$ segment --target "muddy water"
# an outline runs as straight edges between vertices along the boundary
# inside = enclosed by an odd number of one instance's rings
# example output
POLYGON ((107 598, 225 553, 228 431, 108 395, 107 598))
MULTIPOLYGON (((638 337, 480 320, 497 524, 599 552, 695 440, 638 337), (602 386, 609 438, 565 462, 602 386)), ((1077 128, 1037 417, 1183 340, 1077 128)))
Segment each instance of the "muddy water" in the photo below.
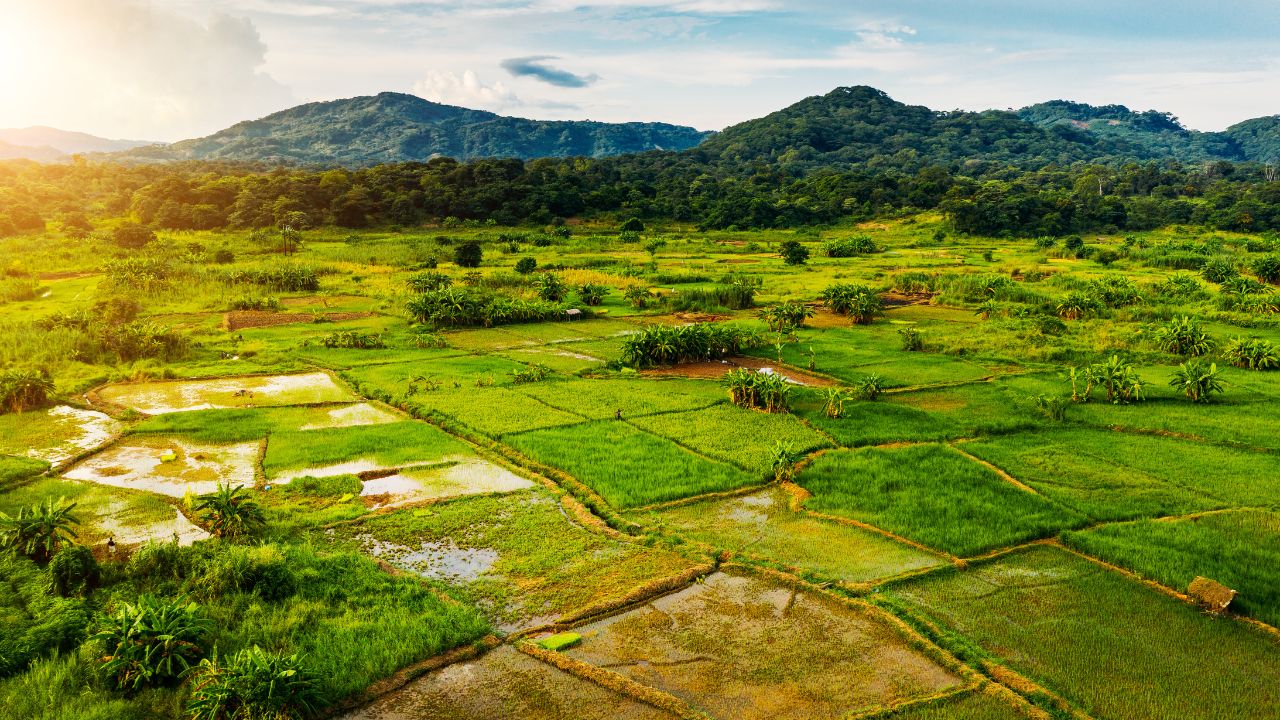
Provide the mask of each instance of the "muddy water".
POLYGON ((531 481, 514 474, 499 466, 480 459, 467 459, 445 467, 403 471, 383 478, 366 480, 361 495, 379 498, 378 506, 390 506, 430 499, 483 493, 509 492, 534 486, 531 481))
POLYGON ((219 483, 250 486, 254 485, 254 467, 258 450, 257 442, 228 445, 210 445, 169 438, 129 438, 76 464, 63 475, 67 478, 179 497, 189 492, 197 495, 214 491, 219 483), (172 460, 163 459, 172 453, 172 460))
POLYGON ((581 645, 565 652, 581 660, 604 667, 681 698, 719 718, 785 720, 839 717, 928 695, 960 685, 961 679, 908 646, 886 623, 869 615, 759 580, 719 573, 702 583, 638 609, 577 629, 585 637, 581 645))
POLYGON ((54 422, 55 428, 48 436, 50 445, 31 447, 26 454, 31 457, 40 459, 55 465, 66 461, 82 453, 96 448, 106 443, 121 430, 122 425, 104 413, 62 405, 46 410, 48 418, 54 422))
POLYGON ((394 413, 377 407, 368 403, 359 403, 351 405, 334 408, 327 411, 323 420, 300 427, 299 430, 309 430, 340 427, 349 427, 369 425, 387 424, 404 419, 394 413))
POLYGON ((295 375, 235 377, 204 380, 155 382, 113 385, 102 388, 98 393, 106 401, 152 415, 215 408, 259 407, 351 401, 355 399, 350 393, 337 385, 329 375, 319 372, 295 375))
POLYGON ((475 660, 454 664, 427 675, 363 708, 342 716, 342 720, 492 720, 502 718, 525 720, 675 720, 673 716, 571 675, 523 654, 507 644, 475 660))
POLYGON ((403 570, 428 578, 454 583, 464 583, 474 581, 487 572, 499 558, 499 552, 490 548, 464 548, 457 546, 451 538, 434 541, 423 541, 417 548, 380 540, 371 536, 365 535, 359 538, 367 552, 403 570))
POLYGON ((103 514, 96 519, 95 524, 102 535, 113 538, 118 545, 124 547, 139 545, 149 542, 166 542, 175 541, 182 546, 187 546, 196 541, 208 539, 209 533, 192 523, 175 508, 173 519, 164 521, 140 524, 124 522, 120 519, 120 515, 125 509, 125 503, 113 503, 102 510, 103 514))

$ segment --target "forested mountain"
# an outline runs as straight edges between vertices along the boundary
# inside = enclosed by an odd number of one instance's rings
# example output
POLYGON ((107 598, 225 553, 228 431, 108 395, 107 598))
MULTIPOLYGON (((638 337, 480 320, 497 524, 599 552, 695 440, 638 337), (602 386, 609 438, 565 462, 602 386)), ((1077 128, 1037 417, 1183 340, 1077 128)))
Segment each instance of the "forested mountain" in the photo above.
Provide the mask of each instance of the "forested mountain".
POLYGON ((490 157, 524 158, 578 156, 599 157, 657 149, 680 150, 695 146, 708 134, 688 127, 657 123, 607 123, 588 121, 542 121, 502 116, 489 112, 434 103, 412 95, 389 93, 298 106, 257 120, 244 122, 204 138, 183 141, 168 146, 137 149, 123 156, 137 160, 234 160, 276 163, 363 166, 385 162, 418 161, 443 156, 463 160, 490 157))
POLYGON ((78 153, 105 153, 122 151, 150 144, 143 141, 115 140, 98 137, 84 133, 67 131, 41 126, 23 128, 0 129, 0 159, 28 159, 45 162, 59 161, 78 153))

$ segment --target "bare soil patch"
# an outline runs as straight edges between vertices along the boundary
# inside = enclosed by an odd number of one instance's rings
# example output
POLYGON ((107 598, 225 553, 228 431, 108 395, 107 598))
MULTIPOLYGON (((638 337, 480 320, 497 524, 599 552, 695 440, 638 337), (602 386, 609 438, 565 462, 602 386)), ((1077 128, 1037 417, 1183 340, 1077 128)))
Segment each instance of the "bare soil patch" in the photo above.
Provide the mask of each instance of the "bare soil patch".
POLYGON ((374 312, 293 313, 287 312, 246 311, 234 311, 224 314, 223 326, 229 332, 243 329, 269 327, 292 324, 311 323, 322 319, 331 322, 337 322, 372 317, 374 312))

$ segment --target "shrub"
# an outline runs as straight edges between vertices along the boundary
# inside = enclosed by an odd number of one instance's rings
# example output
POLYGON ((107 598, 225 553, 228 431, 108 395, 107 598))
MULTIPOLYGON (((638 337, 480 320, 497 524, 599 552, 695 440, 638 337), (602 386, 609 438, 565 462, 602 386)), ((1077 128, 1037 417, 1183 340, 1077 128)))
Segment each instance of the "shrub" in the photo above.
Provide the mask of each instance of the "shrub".
POLYGON ((1127 403, 1143 399, 1144 384, 1132 364, 1124 362, 1118 356, 1112 355, 1107 362, 1094 364, 1080 368, 1071 368, 1069 378, 1072 388, 1072 402, 1088 402, 1092 397, 1093 390, 1098 387, 1102 387, 1106 393, 1108 401, 1114 404, 1127 403))
POLYGON ((806 319, 813 316, 813 310, 799 301, 788 301, 773 306, 760 311, 759 316, 766 324, 769 330, 776 332, 787 332, 803 326, 806 319))
POLYGON ((644 232, 645 228, 644 223, 637 218, 631 217, 619 227, 621 232, 628 232, 637 233, 644 232))
POLYGON ((822 391, 823 411, 826 417, 837 419, 843 416, 844 410, 844 404, 849 400, 850 396, 849 392, 844 388, 836 386, 826 388, 822 391))
POLYGON ((38 562, 47 562, 65 544, 73 543, 77 532, 72 528, 80 522, 72 513, 77 504, 68 502, 60 496, 56 501, 50 498, 26 508, 21 508, 14 517, 0 511, 0 547, 26 556, 38 562))
POLYGON ((134 691, 147 687, 174 685, 182 679, 205 652, 205 640, 212 626, 197 605, 181 599, 166 600, 143 594, 134 605, 123 601, 115 612, 103 618, 93 640, 102 643, 106 651, 102 661, 104 673, 118 689, 134 691))
POLYGON ((406 282, 413 292, 421 293, 448 288, 452 285, 453 281, 449 275, 438 272, 425 272, 412 275, 406 282))
POLYGON ((875 401, 883 392, 885 383, 882 377, 873 373, 860 379, 855 384, 855 390, 859 398, 869 401, 875 401))
POLYGON ((320 289, 319 272, 313 267, 291 263, 279 263, 260 268, 223 271, 222 279, 229 284, 252 284, 283 292, 312 292, 320 289))
POLYGON ((483 256, 483 251, 479 242, 474 240, 470 240, 457 246, 454 253, 454 263, 460 267, 467 268, 476 268, 480 266, 483 256))
POLYGON ((559 305, 542 301, 528 301, 512 298, 473 288, 449 288, 420 294, 406 303, 406 309, 415 321, 434 327, 456 327, 479 326, 491 327, 503 324, 549 320, 563 317, 564 308, 559 305))
POLYGON ((810 254, 809 249, 799 242, 795 240, 787 240, 782 243, 779 250, 781 256, 785 264, 790 265, 803 265, 808 259, 810 254))
POLYGON ((771 413, 786 412, 788 408, 791 385, 783 376, 773 373, 760 372, 743 368, 737 368, 725 374, 721 381, 728 389, 731 401, 739 407, 758 409, 771 413))
POLYGON ((602 304, 608 290, 606 286, 588 283, 578 286, 578 293, 581 300, 585 305, 592 306, 598 306, 602 304))
POLYGON ((248 492, 243 486, 220 483, 216 491, 199 496, 195 509, 211 534, 218 537, 238 537, 250 534, 261 528, 265 523, 264 515, 259 505, 248 496, 248 492))
POLYGON ((819 297, 832 312, 850 317, 853 323, 866 324, 872 322, 875 317, 883 312, 883 303, 879 296, 869 287, 855 284, 838 284, 829 286, 820 293, 819 297))
POLYGON ((233 311, 276 311, 280 310, 282 306, 280 301, 276 297, 253 295, 245 295, 232 300, 228 308, 233 311))
POLYGON ((46 371, 21 368, 0 369, 0 412, 13 412, 18 413, 47 404, 55 389, 54 383, 46 371))
POLYGON ((559 302, 563 299, 567 291, 566 286, 560 276, 552 273, 546 273, 538 275, 534 282, 540 299, 550 302, 559 302))
POLYGON ((636 309, 644 309, 647 305, 652 296, 648 288, 641 285, 630 285, 624 292, 625 299, 636 309))
POLYGON ((1135 305, 1143 301, 1138 287, 1128 278, 1121 276, 1110 276, 1103 279, 1095 280, 1090 283, 1092 292, 1103 305, 1112 308, 1135 305))
POLYGON ((638 333, 628 336, 623 342, 622 362, 628 366, 644 368, 659 365, 714 360, 739 354, 744 350, 762 346, 764 340, 758 332, 726 324, 697 324, 684 326, 651 326, 638 333))
POLYGON ((824 253, 830 258, 843 258, 855 256, 861 254, 868 254, 877 252, 878 248, 870 236, 864 235, 857 235, 852 237, 828 240, 824 245, 824 253))
POLYGON ((1223 357, 1236 367, 1246 368, 1256 370, 1268 370, 1280 367, 1280 351, 1275 344, 1267 340, 1255 338, 1233 338, 1223 351, 1223 357))
POLYGON ((1267 255, 1254 260, 1251 267, 1256 276, 1264 282, 1273 284, 1280 283, 1280 255, 1267 255))
POLYGON ((329 348, 354 349, 378 349, 385 348, 386 344, 381 335, 372 333, 363 333, 352 331, 337 331, 326 336, 321 341, 324 347, 329 348))
POLYGON ((1215 257, 1206 261, 1201 269, 1201 275, 1208 281, 1220 284, 1225 282, 1237 276, 1239 271, 1234 262, 1226 258, 1220 257, 1215 257))
POLYGON ((792 442, 785 442, 780 440, 775 442, 770 451, 770 469, 776 482, 789 482, 793 480, 799 463, 804 457, 803 453, 796 451, 792 442))
POLYGON ((1187 316, 1175 318, 1156 330, 1153 336, 1158 347, 1168 353, 1184 356, 1201 356, 1212 352, 1215 346, 1213 339, 1197 323, 1187 316))
POLYGON ((1092 294, 1080 292, 1073 292, 1067 294, 1057 305, 1056 309, 1060 318, 1071 320, 1080 320, 1100 312, 1104 306, 1099 299, 1092 294))
POLYGON ((543 381, 551 372, 549 367, 537 363, 512 371, 513 383, 520 384, 543 381))
POLYGON ((112 240, 117 246, 127 249, 141 249, 155 240, 156 236, 154 232, 143 226, 135 224, 128 224, 116 228, 112 233, 112 240))
POLYGON ((1182 392, 1187 398, 1196 403, 1207 402, 1213 393, 1222 393, 1224 389, 1217 366, 1213 363, 1206 364, 1202 359, 1194 358, 1181 364, 1175 371, 1169 382, 1171 387, 1182 392))
POLYGON ((706 289, 683 289, 673 301, 673 309, 680 311, 701 311, 708 312, 721 309, 738 310, 753 308, 755 304, 755 295, 761 284, 759 278, 733 278, 731 282, 706 289))
POLYGON ((72 544, 61 549, 53 557, 47 569, 54 592, 63 597, 86 595, 97 587, 100 581, 101 574, 99 566, 91 550, 84 545, 72 544))
POLYGON ((537 266, 536 258, 525 256, 527 257, 521 257, 515 264, 514 268, 516 272, 523 275, 533 272, 537 266))
POLYGON ((1065 420, 1069 399, 1059 395, 1053 395, 1041 394, 1032 398, 1033 403, 1046 417, 1056 422, 1060 422, 1065 420))
POLYGON ((323 700, 317 686, 304 668, 300 656, 269 653, 256 646, 239 651, 224 663, 216 656, 200 662, 187 710, 193 720, 236 720, 256 718, 275 720, 287 720, 314 716, 323 700))
POLYGON ((898 330, 902 340, 902 348, 904 351, 915 352, 923 350, 923 335, 919 329, 913 327, 909 327, 898 330))

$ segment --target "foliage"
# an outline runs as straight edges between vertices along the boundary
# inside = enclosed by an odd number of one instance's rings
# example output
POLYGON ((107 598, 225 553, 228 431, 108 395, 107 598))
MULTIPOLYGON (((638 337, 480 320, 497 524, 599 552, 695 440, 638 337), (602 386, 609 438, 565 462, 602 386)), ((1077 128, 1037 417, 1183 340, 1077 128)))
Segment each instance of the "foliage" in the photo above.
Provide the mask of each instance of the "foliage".
POLYGON ((1268 370, 1280 367, 1280 349, 1271 341, 1258 338, 1237 338, 1232 339, 1223 350, 1223 358, 1235 366, 1255 370, 1268 370))
POLYGON ((1264 282, 1275 284, 1280 283, 1280 255, 1273 254, 1260 257, 1254 260, 1250 266, 1255 275, 1264 282))
POLYGON ((848 389, 837 386, 832 386, 823 389, 822 393, 823 407, 823 413, 827 418, 837 419, 843 417, 845 403, 851 398, 848 389))
POLYGON ((707 289, 695 288, 682 290, 674 299, 672 306, 676 311, 714 311, 719 309, 740 310, 754 307, 756 293, 760 286, 759 278, 740 277, 733 279, 730 283, 717 285, 707 289))
POLYGON ((529 256, 525 256, 517 260, 514 266, 515 271, 520 274, 526 275, 534 271, 537 266, 537 262, 535 258, 529 256))
POLYGON ((521 384, 543 381, 552 372, 547 366, 535 363, 513 371, 512 376, 512 381, 516 384, 521 384))
POLYGON ((1201 274, 1204 279, 1210 282, 1221 284, 1226 282, 1238 276, 1239 271, 1235 263, 1228 259, 1220 257, 1214 257, 1205 262, 1201 269, 1201 274))
POLYGON ((720 359, 737 355, 746 350, 762 346, 764 341, 759 333, 730 324, 706 323, 681 326, 651 326, 626 338, 623 342, 622 362, 628 366, 641 368, 672 364, 720 359))
POLYGON ((550 302, 557 302, 562 301, 567 292, 567 286, 558 274, 551 273, 544 273, 537 276, 534 281, 540 299, 550 302))
POLYGON ((1112 355, 1106 362, 1092 364, 1081 368, 1071 367, 1069 377, 1072 388, 1071 401, 1082 403, 1090 401, 1094 388, 1100 387, 1105 390, 1108 402, 1115 404, 1128 403, 1142 400, 1144 384, 1132 364, 1123 361, 1116 355, 1112 355))
POLYGON ((0 411, 18 413, 45 405, 55 390, 55 386, 47 371, 19 368, 0 369, 0 411))
POLYGON ((904 351, 913 352, 918 352, 923 350, 924 346, 923 334, 918 328, 912 327, 903 328, 898 331, 901 338, 901 346, 904 351))
POLYGON ((1060 395, 1038 394, 1040 395, 1033 396, 1032 400, 1036 407, 1043 413, 1046 418, 1056 422, 1062 422, 1066 419, 1066 415, 1070 400, 1060 395))
POLYGON ((191 697, 187 708, 192 720, 231 720, 254 718, 269 718, 273 720, 288 720, 313 716, 322 705, 323 699, 315 683, 309 676, 302 662, 301 656, 270 653, 255 645, 220 661, 218 656, 202 659, 197 669, 191 697))
POLYGON ((68 503, 65 498, 59 497, 56 501, 51 497, 29 507, 22 507, 15 516, 0 512, 0 549, 10 550, 42 563, 49 561, 63 545, 73 543, 77 534, 74 528, 80 521, 73 513, 77 503, 68 503))
POLYGON ((326 336, 321 340, 321 344, 327 348, 356 349, 380 349, 385 348, 386 344, 381 335, 372 333, 363 333, 355 331, 337 331, 326 336))
POLYGON ((63 547, 54 555, 47 568, 54 592, 63 597, 86 595, 98 586, 101 578, 101 570, 92 552, 88 547, 78 544, 70 544, 63 547))
POLYGON ((801 459, 803 459, 803 454, 795 450, 794 446, 791 442, 777 441, 770 450, 770 468, 775 482, 788 482, 792 481, 797 471, 797 467, 801 459))
POLYGON ((883 302, 875 291, 865 285, 847 284, 837 284, 826 287, 818 296, 832 312, 848 316, 855 324, 866 324, 871 322, 875 317, 883 312, 883 302))
POLYGON ((406 309, 415 321, 433 327, 457 327, 478 326, 491 327, 505 324, 551 320, 563 317, 564 308, 560 305, 543 301, 527 301, 476 288, 447 288, 418 294, 407 302, 406 309))
POLYGON ((1217 345, 1210 335, 1196 322, 1186 315, 1172 319, 1155 331, 1153 337, 1158 347, 1165 352, 1182 356, 1198 357, 1211 353, 1217 345))
POLYGON ((266 523, 262 508, 250 497, 249 492, 244 486, 219 483, 216 491, 198 497, 195 509, 211 534, 217 537, 235 538, 252 534, 258 531, 266 523))
POLYGON ((1092 294, 1080 292, 1070 292, 1057 305, 1057 312, 1059 317, 1069 320, 1078 320, 1093 316, 1103 309, 1103 304, 1097 297, 1092 294))
POLYGON ((789 301, 769 307, 760 311, 759 316, 766 324, 770 331, 782 333, 790 332, 803 326, 806 319, 813 316, 813 310, 802 302, 789 301))
POLYGON ((422 293, 445 289, 450 287, 453 283, 453 279, 447 274, 439 272, 424 272, 411 275, 406 282, 412 291, 418 293, 422 293))
POLYGON ((786 265, 803 265, 808 259, 810 254, 809 249, 798 241, 794 240, 786 240, 780 246, 779 253, 786 265))
POLYGON ((885 387, 885 381, 880 375, 872 374, 860 378, 855 384, 854 389, 860 399, 868 401, 874 401, 880 396, 885 387))
POLYGON ((185 678, 206 651, 206 640, 212 628, 209 620, 198 605, 183 599, 167 600, 143 593, 135 603, 120 602, 114 611, 100 620, 98 632, 91 638, 104 646, 103 672, 119 690, 135 691, 148 687, 173 685, 185 678))
POLYGON ((1197 403, 1209 401, 1212 394, 1224 392, 1224 387, 1220 372, 1215 363, 1208 363, 1198 358, 1192 358, 1178 366, 1169 382, 1170 387, 1181 392, 1190 400, 1197 403))
POLYGON ((577 291, 582 303, 589 306, 598 306, 602 304, 608 291, 607 287, 602 285, 587 283, 578 286, 577 291))
POLYGON ((454 261, 457 266, 464 268, 476 268, 480 266, 483 256, 483 250, 479 242, 474 240, 469 240, 457 246, 454 253, 454 261))
POLYGON ((871 237, 866 235, 855 235, 850 237, 833 239, 826 242, 823 247, 824 253, 830 258, 842 258, 851 257, 862 254, 877 253, 879 249, 871 237))
POLYGON ((764 410, 769 413, 780 413, 788 410, 792 386, 783 375, 752 370, 745 368, 735 368, 724 375, 720 383, 728 388, 731 402, 739 407, 764 410))

